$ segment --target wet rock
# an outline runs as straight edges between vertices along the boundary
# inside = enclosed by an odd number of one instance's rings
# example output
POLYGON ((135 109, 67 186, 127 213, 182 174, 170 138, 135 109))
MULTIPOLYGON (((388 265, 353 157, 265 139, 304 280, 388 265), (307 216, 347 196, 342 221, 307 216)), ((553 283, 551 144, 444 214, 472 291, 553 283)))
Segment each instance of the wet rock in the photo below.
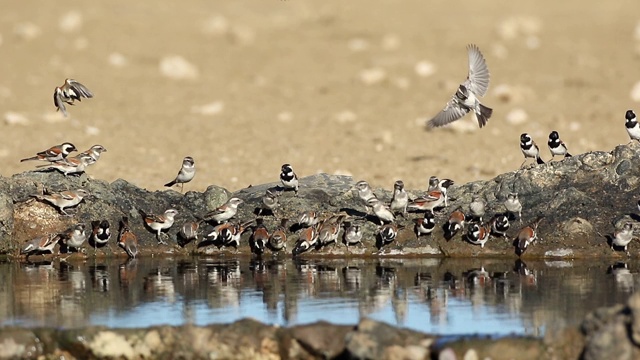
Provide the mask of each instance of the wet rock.
POLYGON ((346 348, 350 357, 361 359, 428 359, 430 355, 429 348, 434 341, 434 337, 404 329, 400 329, 383 323, 368 319, 363 319, 354 330, 347 334, 346 339, 346 348))
POLYGON ((303 358, 305 354, 312 358, 322 358, 326 359, 335 358, 345 351, 345 336, 354 328, 351 326, 342 326, 336 325, 326 322, 318 322, 313 324, 298 326, 290 328, 287 332, 298 344, 289 348, 296 351, 289 351, 289 358, 303 358))

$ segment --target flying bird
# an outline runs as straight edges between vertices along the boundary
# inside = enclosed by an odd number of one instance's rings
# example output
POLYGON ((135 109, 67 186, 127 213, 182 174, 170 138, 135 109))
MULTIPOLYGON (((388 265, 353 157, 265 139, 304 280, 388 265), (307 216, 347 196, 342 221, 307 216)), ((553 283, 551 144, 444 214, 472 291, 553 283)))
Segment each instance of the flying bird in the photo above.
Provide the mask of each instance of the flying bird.
POLYGON ((479 98, 486 94, 489 84, 490 75, 484 58, 478 47, 473 44, 467 46, 469 62, 469 70, 467 78, 459 87, 454 95, 441 112, 427 122, 427 128, 431 128, 443 126, 460 119, 470 111, 473 111, 478 122, 480 128, 486 125, 492 114, 492 109, 480 103, 479 98))
POLYGON ((87 87, 73 79, 66 79, 63 85, 55 88, 53 96, 54 104, 58 110, 62 112, 65 117, 68 116, 66 109, 65 103, 69 105, 74 105, 75 100, 81 101, 82 98, 92 98, 94 95, 87 87))

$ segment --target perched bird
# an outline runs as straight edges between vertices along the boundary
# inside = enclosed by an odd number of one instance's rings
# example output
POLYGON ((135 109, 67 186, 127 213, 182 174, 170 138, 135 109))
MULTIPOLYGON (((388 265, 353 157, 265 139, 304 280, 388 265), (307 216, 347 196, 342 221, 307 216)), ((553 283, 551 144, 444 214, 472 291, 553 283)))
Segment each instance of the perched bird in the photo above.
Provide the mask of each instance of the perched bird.
POLYGON ((89 160, 87 165, 91 165, 97 162, 103 152, 107 152, 107 149, 102 146, 103 145, 98 145, 96 144, 87 150, 77 155, 77 157, 85 157, 89 160))
POLYGON ((319 219, 316 211, 311 210, 309 211, 305 211, 299 214, 298 218, 297 223, 300 227, 307 227, 315 225, 318 223, 319 219))
POLYGON ((633 227, 631 222, 625 222, 621 230, 616 230, 612 239, 611 245, 611 249, 614 250, 614 246, 623 247, 625 252, 629 254, 627 250, 629 244, 633 239, 633 227))
POLYGON ((375 215, 378 218, 382 226, 386 223, 392 222, 396 219, 388 206, 381 201, 376 198, 369 199, 368 205, 372 208, 375 215))
POLYGON ((278 199, 281 194, 282 193, 273 189, 267 189, 265 193, 262 198, 262 207, 258 211, 258 216, 260 216, 265 209, 271 211, 274 216, 277 216, 277 209, 280 205, 278 199))
POLYGON ((637 120, 636 115, 632 110, 627 110, 625 116, 626 120, 625 124, 626 130, 631 140, 635 140, 640 141, 640 127, 637 120))
POLYGON ((523 133, 520 137, 520 147, 523 154, 525 158, 524 162, 521 164, 520 168, 522 168, 526 162, 528 158, 534 158, 538 164, 544 164, 544 161, 540 157, 539 149, 537 145, 533 140, 527 133, 523 133))
POLYGON ((44 201, 48 202, 59 209, 61 213, 65 215, 70 215, 64 210, 67 208, 73 207, 77 205, 86 197, 90 195, 89 191, 82 189, 75 190, 71 190, 65 191, 58 193, 47 194, 41 195, 33 195, 37 200, 44 201))
POLYGON ((101 221, 97 220, 91 222, 92 228, 92 232, 91 236, 94 246, 94 253, 98 245, 102 246, 106 244, 109 240, 111 235, 110 228, 110 224, 108 220, 103 220, 101 221))
POLYGON ((68 115, 66 109, 65 103, 69 105, 74 105, 75 100, 81 101, 82 98, 92 98, 93 94, 87 87, 80 83, 72 79, 66 79, 63 85, 55 88, 53 96, 54 104, 58 110, 62 112, 65 117, 68 115))
POLYGON ((46 150, 39 152, 33 157, 26 158, 19 160, 22 162, 33 160, 36 160, 52 162, 63 160, 72 152, 77 150, 75 146, 70 143, 66 142, 59 145, 56 145, 46 150))
POLYGON ((315 226, 311 226, 302 230, 300 233, 299 238, 292 252, 293 256, 296 256, 308 250, 312 247, 316 246, 318 238, 318 233, 315 226))
POLYGON ((517 217, 521 222, 522 205, 518 197, 518 193, 508 193, 506 201, 505 199, 504 205, 506 209, 508 214, 511 214, 515 216, 517 213, 517 217))
POLYGON ((371 188, 367 181, 361 180, 356 183, 351 189, 355 189, 358 193, 358 197, 365 203, 365 209, 367 214, 371 213, 371 209, 368 204, 371 199, 377 199, 377 197, 371 188))
POLYGON ((181 168, 178 173, 175 179, 168 183, 163 186, 167 187, 171 187, 177 184, 181 184, 181 193, 183 190, 184 183, 190 182, 194 177, 196 172, 195 163, 193 157, 188 156, 183 159, 181 168))
POLYGON ((227 221, 232 218, 236 215, 238 210, 238 206, 244 202, 242 199, 236 198, 229 198, 226 203, 222 205, 207 214, 202 218, 206 221, 214 221, 219 224, 227 221))
POLYGON ((178 234, 184 244, 185 244, 193 240, 198 241, 198 234, 200 223, 199 221, 187 221, 181 227, 178 234))
POLYGON ((264 218, 256 218, 256 224, 253 228, 250 240, 250 245, 252 249, 257 255, 261 255, 264 251, 268 243, 270 236, 267 228, 264 224, 264 218))
POLYGON ((318 228, 318 246, 325 246, 331 243, 337 244, 342 223, 347 216, 342 214, 337 216, 333 216, 327 219, 320 224, 318 228))
POLYGON ((533 243, 537 238, 537 229, 540 222, 544 217, 540 216, 532 223, 522 228, 518 233, 515 240, 516 246, 516 251, 517 255, 521 256, 525 252, 529 245, 533 243))
POLYGON ((361 229, 361 225, 350 223, 345 227, 343 238, 344 242, 347 247, 352 246, 359 244, 362 244, 362 240, 363 234, 361 229))
POLYGON ((87 236, 85 230, 85 224, 79 223, 69 228, 64 232, 58 235, 60 240, 69 248, 73 248, 78 249, 82 246, 87 239, 87 236))
POLYGON ((466 236, 467 240, 471 243, 475 245, 480 245, 483 249, 485 244, 489 239, 490 237, 490 228, 485 224, 472 223, 468 228, 466 236))
POLYGON ((430 212, 425 212, 424 217, 420 218, 414 219, 415 223, 414 230, 416 234, 416 238, 420 238, 421 235, 426 235, 431 234, 434 230, 436 226, 434 214, 430 212))
POLYGON ((44 168, 45 171, 54 169, 64 174, 64 176, 72 175, 77 174, 81 174, 85 171, 86 167, 92 163, 89 157, 84 156, 80 154, 74 157, 71 157, 44 165, 37 166, 37 168, 44 168))
POLYGON ((213 241, 220 240, 221 242, 223 241, 220 235, 223 231, 227 231, 224 229, 228 229, 235 226, 236 225, 230 222, 226 222, 216 225, 211 232, 210 232, 205 236, 208 240, 213 241))
POLYGON ((548 146, 552 156, 551 162, 554 159, 556 155, 567 157, 571 157, 572 155, 568 151, 566 144, 561 140, 557 131, 552 131, 549 136, 548 142, 548 146))
POLYGON ((438 191, 431 191, 423 196, 414 199, 408 204, 407 209, 415 211, 428 211, 433 213, 435 208, 443 206, 445 197, 442 192, 438 191))
POLYGON ((130 258, 135 258, 138 253, 138 243, 137 236, 131 231, 127 217, 122 217, 120 223, 120 227, 118 239, 118 245, 124 249, 127 254, 130 258))
POLYGON ((473 195, 472 198, 472 202, 471 202, 469 207, 470 211, 470 215, 472 216, 473 220, 482 223, 482 217, 484 216, 485 212, 485 203, 480 195, 473 195))
POLYGON ((241 224, 238 223, 228 227, 223 228, 220 232, 220 237, 224 246, 231 246, 235 248, 236 252, 238 251, 238 247, 240 244, 241 237, 247 227, 253 220, 241 224))
POLYGON ((489 222, 492 234, 499 236, 506 237, 506 233, 510 227, 508 216, 501 214, 496 214, 489 222))
POLYGON ((282 219, 280 224, 272 233, 269 238, 269 243, 268 241, 269 246, 272 251, 279 251, 286 248, 287 235, 286 234, 286 224, 288 219, 284 218, 286 219, 282 219))
POLYGON ((399 228, 396 223, 392 223, 383 225, 378 228, 378 249, 380 249, 384 246, 389 244, 395 240, 397 236, 399 228))
POLYGON ((53 250, 58 243, 58 238, 56 234, 50 234, 35 238, 27 242, 23 248, 21 249, 21 253, 27 255, 27 259, 32 253, 37 253, 48 252, 53 253, 53 250))
POLYGON ((429 180, 428 193, 434 191, 439 191, 443 194, 444 200, 444 206, 447 207, 448 205, 448 190, 450 186, 454 185, 454 181, 449 179, 444 179, 440 180, 435 176, 431 176, 429 180))
POLYGON ((469 71, 466 81, 461 84, 452 98, 446 105, 444 109, 433 118, 427 122, 427 127, 431 128, 443 126, 460 119, 470 111, 473 111, 480 128, 487 124, 488 120, 492 115, 492 109, 480 103, 479 98, 485 95, 489 85, 490 75, 484 58, 478 47, 471 43, 467 48, 468 52, 469 66, 469 71))
POLYGON ((293 189, 296 197, 298 196, 299 184, 298 177, 292 168, 290 164, 283 164, 281 168, 280 178, 281 182, 285 189, 285 190, 289 189, 293 189))
POLYGON ((466 217, 464 213, 459 209, 458 209, 451 213, 447 222, 444 227, 445 233, 445 240, 449 240, 455 236, 464 226, 466 217))
POLYGON ((409 197, 407 193, 404 188, 404 184, 402 180, 399 180, 394 183, 394 189, 392 199, 390 205, 390 210, 394 211, 398 211, 404 216, 407 211, 407 206, 409 201, 409 197))
POLYGON ((170 228, 173 224, 178 211, 174 209, 167 209, 162 215, 158 215, 149 213, 148 214, 141 210, 139 210, 145 224, 152 230, 156 233, 156 237, 157 241, 161 244, 168 244, 160 238, 162 231, 170 228))

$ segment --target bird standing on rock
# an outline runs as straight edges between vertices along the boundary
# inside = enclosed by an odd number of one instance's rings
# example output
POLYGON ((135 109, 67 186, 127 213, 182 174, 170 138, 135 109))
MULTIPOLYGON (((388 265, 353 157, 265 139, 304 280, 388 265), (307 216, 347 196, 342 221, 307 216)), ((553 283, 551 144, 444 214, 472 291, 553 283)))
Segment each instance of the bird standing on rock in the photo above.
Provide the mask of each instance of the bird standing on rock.
POLYGON ((280 179, 283 186, 286 190, 294 190, 295 197, 298 196, 299 186, 299 182, 297 174, 293 170, 290 164, 283 164, 281 167, 280 179))
POLYGON ((528 158, 532 158, 536 160, 537 164, 544 164, 544 161, 541 159, 538 145, 534 142, 530 135, 526 133, 522 133, 520 137, 520 147, 525 159, 519 168, 522 168, 526 162, 528 158))
POLYGON ((640 141, 640 126, 638 123, 636 115, 632 110, 627 110, 625 116, 626 121, 625 126, 627 132, 631 140, 635 140, 640 141))
POLYGON ((176 184, 180 184, 182 193, 184 184, 190 182, 194 177, 196 172, 195 163, 193 157, 188 156, 183 159, 181 168, 178 173, 175 179, 168 183, 163 186, 167 187, 171 187, 176 184))
POLYGON ((53 146, 50 148, 37 153, 35 156, 27 158, 21 159, 20 162, 23 162, 32 160, 36 160, 52 162, 63 160, 72 152, 77 150, 75 146, 70 143, 66 142, 59 145, 53 146))
POLYGON ((561 140, 557 131, 552 131, 549 136, 548 142, 548 146, 552 156, 551 162, 554 159, 556 155, 563 156, 566 158, 572 156, 568 151, 566 144, 561 140))

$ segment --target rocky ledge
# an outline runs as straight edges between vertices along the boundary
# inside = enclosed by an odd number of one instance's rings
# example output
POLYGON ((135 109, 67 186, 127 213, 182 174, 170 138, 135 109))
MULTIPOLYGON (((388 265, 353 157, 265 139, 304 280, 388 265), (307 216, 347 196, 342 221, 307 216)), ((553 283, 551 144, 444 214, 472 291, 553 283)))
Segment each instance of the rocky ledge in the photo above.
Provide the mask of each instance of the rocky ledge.
MULTIPOLYGON (((610 249, 611 235, 626 222, 636 225, 638 219, 636 203, 640 181, 640 143, 617 146, 612 152, 592 152, 546 164, 536 165, 497 176, 493 179, 452 186, 449 190, 449 207, 435 210, 437 227, 432 234, 415 238, 414 219, 423 217, 422 213, 410 213, 405 217, 398 216, 396 221, 400 228, 396 240, 380 249, 376 245, 378 230, 377 218, 365 212, 365 204, 352 189, 355 182, 351 177, 319 174, 300 179, 300 190, 298 196, 286 190, 278 199, 280 204, 275 216, 270 212, 263 212, 264 223, 271 232, 279 225, 282 218, 292 219, 286 228, 287 248, 280 253, 290 255, 299 237, 299 231, 294 223, 301 211, 314 210, 326 216, 339 213, 347 214, 347 221, 361 223, 364 235, 362 246, 330 246, 305 252, 300 256, 455 256, 518 257, 513 241, 520 228, 543 216, 538 229, 538 239, 520 256, 568 258, 591 257, 638 257, 638 244, 631 242, 628 254, 621 248, 610 249), (511 192, 518 193, 523 206, 521 219, 512 221, 506 238, 492 237, 482 248, 465 241, 464 230, 449 240, 445 240, 443 227, 452 211, 458 208, 467 213, 473 196, 479 196, 486 204, 485 220, 497 213, 505 213, 504 201, 511 192)), ((120 179, 110 184, 87 176, 64 176, 56 172, 38 172, 32 171, 0 179, 0 253, 18 255, 27 241, 45 235, 63 232, 79 222, 89 226, 94 221, 109 220, 114 234, 108 243, 98 246, 95 256, 127 256, 116 244, 117 225, 123 216, 128 217, 131 229, 138 236, 140 256, 167 253, 228 254, 251 254, 249 243, 250 231, 244 234, 237 249, 222 246, 205 238, 215 224, 201 223, 198 240, 188 241, 177 235, 184 222, 197 221, 233 196, 244 200, 232 221, 246 224, 255 219, 267 189, 277 188, 281 183, 274 183, 251 186, 233 193, 216 186, 210 186, 205 192, 147 191, 120 179), (65 215, 45 201, 37 200, 34 195, 42 194, 44 189, 52 193, 80 188, 91 192, 78 206, 64 210, 70 214, 65 215), (175 223, 162 237, 166 245, 159 244, 154 233, 145 225, 140 212, 160 214, 170 208, 178 210, 175 223)), ((89 241, 81 252, 69 256, 94 256, 93 242, 89 241)), ((373 189, 379 199, 386 201, 391 199, 391 190, 373 189)), ((413 198, 422 195, 425 190, 408 191, 413 198)))

